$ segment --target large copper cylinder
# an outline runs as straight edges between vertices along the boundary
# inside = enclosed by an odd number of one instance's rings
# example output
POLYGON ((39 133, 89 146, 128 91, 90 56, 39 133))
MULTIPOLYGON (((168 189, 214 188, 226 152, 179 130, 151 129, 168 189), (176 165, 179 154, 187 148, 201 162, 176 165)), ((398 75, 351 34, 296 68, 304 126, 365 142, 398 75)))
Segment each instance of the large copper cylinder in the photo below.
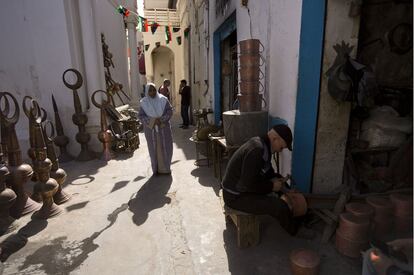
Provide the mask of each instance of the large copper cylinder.
POLYGON ((346 239, 354 241, 363 242, 367 242, 369 236, 370 224, 369 220, 356 216, 350 213, 342 213, 339 217, 339 226, 337 230, 340 234, 342 236, 346 239))
POLYGON ((259 54, 240 54, 239 58, 240 64, 238 65, 242 68, 247 67, 252 67, 256 69, 259 69, 260 66, 263 65, 263 60, 259 54))
POLYGON ((374 236, 378 239, 383 239, 391 231, 394 219, 393 214, 393 208, 391 203, 389 199, 385 197, 377 197, 373 196, 366 199, 367 204, 374 208, 373 231, 374 236))
POLYGON ((244 95, 240 94, 238 96, 239 104, 239 108, 240 112, 252 112, 261 111, 262 98, 262 94, 248 94, 244 95))
POLYGON ((246 82, 258 81, 262 79, 263 79, 264 76, 260 69, 258 67, 250 66, 248 67, 241 67, 239 71, 241 83, 242 82, 248 81, 246 82))
POLYGON ((258 81, 250 81, 252 82, 247 81, 243 81, 239 83, 239 90, 240 94, 247 95, 257 95, 264 90, 263 85, 258 81))
POLYGON ((257 54, 261 53, 263 49, 262 49, 261 51, 260 46, 264 47, 263 46, 260 41, 261 40, 255 39, 249 39, 245 40, 239 41, 240 53, 250 53, 257 54))
POLYGON ((350 240, 343 236, 341 233, 337 231, 335 237, 335 246, 338 251, 342 254, 346 256, 354 258, 358 258, 361 257, 361 251, 362 251, 366 250, 368 246, 368 242, 366 241, 364 242, 360 241, 350 240))
POLYGON ((413 203, 412 196, 407 194, 396 193, 390 195, 390 199, 392 203, 393 207, 394 223, 394 229, 396 234, 400 236, 404 236, 408 234, 412 235, 413 225, 413 203))
POLYGON ((290 255, 290 262, 291 270, 293 275, 316 275, 319 273, 320 261, 320 256, 315 252, 311 250, 305 249, 297 249, 292 251, 290 255))
POLYGON ((360 217, 369 220, 374 216, 374 209, 369 205, 365 203, 352 202, 345 205, 346 212, 350 213, 358 217, 360 217))

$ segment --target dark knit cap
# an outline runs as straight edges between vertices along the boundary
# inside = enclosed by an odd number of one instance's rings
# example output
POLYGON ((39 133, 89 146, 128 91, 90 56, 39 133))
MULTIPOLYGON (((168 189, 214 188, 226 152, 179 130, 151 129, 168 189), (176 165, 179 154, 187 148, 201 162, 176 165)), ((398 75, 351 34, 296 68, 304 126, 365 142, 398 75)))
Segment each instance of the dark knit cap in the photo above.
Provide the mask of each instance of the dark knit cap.
POLYGON ((273 126, 272 129, 277 132, 280 137, 285 141, 289 150, 292 151, 292 142, 293 138, 292 137, 292 133, 290 129, 287 125, 282 124, 278 124, 273 126))

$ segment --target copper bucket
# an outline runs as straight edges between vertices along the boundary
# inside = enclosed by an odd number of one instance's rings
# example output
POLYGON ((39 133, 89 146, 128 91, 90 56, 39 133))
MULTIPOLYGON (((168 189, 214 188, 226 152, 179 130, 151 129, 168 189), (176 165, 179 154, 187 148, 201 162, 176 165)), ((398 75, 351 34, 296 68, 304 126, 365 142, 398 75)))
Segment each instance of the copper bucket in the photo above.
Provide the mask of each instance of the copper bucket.
POLYGON ((253 67, 257 68, 257 69, 264 64, 264 60, 261 56, 260 54, 240 54, 239 57, 239 62, 240 60, 239 66, 242 67, 253 67))
POLYGON ((262 95, 260 94, 247 94, 245 95, 239 94, 238 97, 239 104, 239 108, 240 112, 250 112, 261 111, 262 99, 262 95))
POLYGON ((263 44, 257 39, 249 39, 245 40, 239 41, 240 53, 253 53, 258 54, 262 52, 263 52, 264 48, 263 44), (259 48, 263 47, 262 48, 262 49, 259 48))
POLYGON ((246 81, 241 81, 243 82, 239 82, 239 93, 245 95, 256 95, 264 91, 264 86, 262 85, 260 81, 250 81, 252 82, 246 81))
POLYGON ((320 261, 320 256, 315 252, 311 250, 300 248, 302 249, 297 249, 291 252, 290 257, 290 262, 291 270, 293 275, 315 275, 319 273, 320 261))
POLYGON ((335 237, 335 246, 338 251, 342 254, 349 257, 356 258, 361 257, 361 251, 362 251, 366 250, 368 246, 368 242, 365 241, 365 242, 350 240, 344 237, 341 233, 337 231, 335 237))
POLYGON ((407 194, 396 193, 390 195, 390 199, 394 208, 394 215, 400 217, 408 217, 412 216, 413 212, 413 197, 407 194))
POLYGON ((296 217, 305 215, 307 211, 307 202, 303 194, 298 192, 289 192, 284 194, 291 200, 293 211, 293 216, 296 217))
POLYGON ((346 212, 354 214, 356 216, 369 220, 373 217, 374 213, 374 208, 373 208, 369 205, 365 203, 352 202, 345 205, 346 212))
POLYGON ((239 71, 240 75, 240 79, 242 82, 247 81, 247 82, 258 81, 264 78, 264 76, 260 69, 253 66, 249 66, 251 67, 241 67, 239 71))
POLYGON ((342 213, 339 217, 339 226, 337 230, 341 236, 349 240, 361 242, 367 242, 368 240, 370 228, 370 224, 369 220, 354 215, 350 213, 342 213))

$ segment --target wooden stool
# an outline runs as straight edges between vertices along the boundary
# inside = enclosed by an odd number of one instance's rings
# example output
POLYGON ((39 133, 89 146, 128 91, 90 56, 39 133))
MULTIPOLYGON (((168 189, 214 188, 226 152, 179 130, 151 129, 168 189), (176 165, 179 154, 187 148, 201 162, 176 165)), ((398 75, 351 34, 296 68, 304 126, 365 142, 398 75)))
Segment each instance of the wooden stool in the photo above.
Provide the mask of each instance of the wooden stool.
POLYGON ((237 229, 237 240, 239 248, 246 248, 252 246, 258 245, 260 238, 260 224, 259 217, 256 215, 236 210, 229 207, 225 205, 222 194, 222 190, 221 189, 219 195, 221 204, 225 217, 229 216, 235 225, 237 229))

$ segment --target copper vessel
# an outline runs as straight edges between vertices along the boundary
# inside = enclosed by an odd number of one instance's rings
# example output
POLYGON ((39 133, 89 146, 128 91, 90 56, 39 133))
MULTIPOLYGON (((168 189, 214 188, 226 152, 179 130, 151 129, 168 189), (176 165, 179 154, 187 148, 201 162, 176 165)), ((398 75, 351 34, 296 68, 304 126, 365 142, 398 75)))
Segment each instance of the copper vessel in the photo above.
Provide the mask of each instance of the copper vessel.
POLYGON ((258 54, 240 54, 239 57, 239 62, 240 60, 239 67, 243 68, 246 67, 253 67, 257 69, 264 64, 264 59, 258 54))
POLYGON ((245 40, 239 41, 240 53, 249 53, 258 54, 262 52, 264 48, 260 40, 256 39, 249 39, 245 40), (259 48, 263 47, 262 48, 262 49, 259 48))
POLYGON ((254 81, 258 81, 264 78, 264 75, 260 69, 256 67, 241 67, 239 70, 240 78, 241 82, 247 81, 249 82, 254 81))
POLYGON ((341 232, 337 231, 335 237, 335 246, 338 251, 339 252, 344 255, 349 257, 356 258, 361 257, 361 251, 362 251, 366 250, 368 246, 368 242, 364 242, 352 240, 350 240, 342 236, 341 232))
POLYGON ((411 216, 401 217, 403 216, 395 216, 394 219, 394 228, 395 232, 398 236, 402 236, 406 237, 408 236, 412 236, 413 226, 413 217, 411 216))
POLYGON ((399 193, 395 193, 390 195, 390 199, 394 208, 394 215, 400 217, 408 217, 413 215, 413 199, 411 195, 399 193))
POLYGON ((247 81, 243 81, 239 83, 239 93, 245 95, 256 95, 264 91, 264 88, 260 81, 253 81, 251 82, 247 81))
POLYGON ((379 239, 383 239, 392 229, 394 219, 393 214, 393 208, 391 202, 388 198, 384 197, 368 197, 366 200, 367 204, 368 204, 374 208, 374 212, 373 231, 374 236, 379 239))
POLYGON ((297 217, 305 215, 307 211, 307 202, 303 194, 298 192, 289 192, 284 194, 290 199, 292 205, 293 215, 295 217, 297 217))
POLYGON ((362 218, 354 215, 350 213, 342 213, 339 217, 339 226, 337 230, 340 234, 340 235, 349 240, 357 241, 361 242, 365 242, 368 240, 370 228, 370 223, 368 219, 362 218))
POLYGON ((250 94, 246 95, 238 94, 239 106, 239 107, 240 112, 250 112, 261 111, 262 99, 262 95, 260 94, 250 94))
POLYGON ((352 202, 345 205, 346 212, 354 214, 356 216, 363 218, 368 219, 368 220, 372 218, 374 214, 374 209, 369 205, 365 203, 353 202, 352 202))
POLYGON ((297 249, 291 252, 290 257, 290 264, 291 270, 293 275, 315 275, 319 273, 320 261, 320 256, 315 252, 311 250, 300 248, 302 249, 297 249))

